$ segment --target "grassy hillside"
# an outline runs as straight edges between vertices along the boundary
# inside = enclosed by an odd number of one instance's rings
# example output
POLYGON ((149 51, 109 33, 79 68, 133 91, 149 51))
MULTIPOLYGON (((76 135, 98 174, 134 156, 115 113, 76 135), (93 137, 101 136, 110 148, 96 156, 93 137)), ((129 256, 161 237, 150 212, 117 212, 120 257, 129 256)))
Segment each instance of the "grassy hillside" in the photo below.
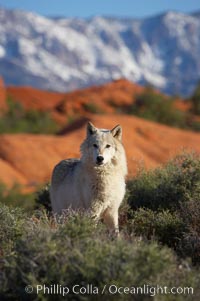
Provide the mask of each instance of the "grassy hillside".
MULTIPOLYGON (((174 98, 161 94, 157 92, 151 87, 147 86, 142 93, 135 96, 132 104, 127 108, 127 112, 145 119, 154 121, 159 123, 168 125, 174 127, 196 131, 200 131, 200 125, 199 118, 197 121, 193 113, 197 113, 189 109, 185 110, 181 110, 177 108, 177 104, 174 98)), ((183 107, 192 107, 192 102, 188 100, 183 101, 183 107)))
POLYGON ((35 205, 35 210, 19 208, 19 202, 15 203, 12 197, 9 206, 4 205, 6 196, 9 200, 9 194, 1 193, 0 218, 0 300, 64 300, 62 295, 49 295, 42 293, 36 294, 37 285, 46 285, 59 284, 71 288, 65 300, 120 300, 151 300, 157 286, 170 288, 175 287, 193 287, 194 294, 156 294, 153 300, 200 300, 200 275, 199 271, 200 259, 200 158, 192 154, 182 154, 171 161, 165 166, 152 171, 141 170, 136 177, 128 182, 126 198, 120 209, 120 229, 121 235, 119 239, 114 238, 101 223, 96 227, 86 212, 77 212, 67 211, 57 222, 46 209, 49 202, 48 186, 37 194, 35 205), (145 284, 154 287, 149 294, 124 294, 117 293, 113 296, 108 292, 111 285, 119 287, 141 287, 145 284), (102 290, 106 284, 105 295, 74 294, 71 290, 76 283, 82 286, 92 284, 102 290), (34 288, 31 294, 26 294, 25 289, 28 284, 34 288))
POLYGON ((5 133, 31 133, 38 134, 42 133, 49 134, 54 134, 58 131, 59 127, 56 123, 52 118, 49 112, 44 112, 33 109, 29 110, 26 110, 23 105, 19 102, 13 101, 11 97, 7 97, 7 109, 6 113, 1 116, 0 121, 0 134, 5 133))

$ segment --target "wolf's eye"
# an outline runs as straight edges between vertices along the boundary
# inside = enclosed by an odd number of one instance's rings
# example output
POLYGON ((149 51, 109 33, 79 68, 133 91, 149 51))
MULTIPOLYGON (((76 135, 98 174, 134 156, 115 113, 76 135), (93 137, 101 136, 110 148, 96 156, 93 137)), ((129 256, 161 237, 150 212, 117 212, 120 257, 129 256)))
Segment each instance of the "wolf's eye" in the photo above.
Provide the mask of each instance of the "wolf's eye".
POLYGON ((107 143, 106 148, 110 148, 112 146, 108 144, 107 143))
POLYGON ((98 148, 97 144, 93 144, 94 147, 97 148, 98 148))

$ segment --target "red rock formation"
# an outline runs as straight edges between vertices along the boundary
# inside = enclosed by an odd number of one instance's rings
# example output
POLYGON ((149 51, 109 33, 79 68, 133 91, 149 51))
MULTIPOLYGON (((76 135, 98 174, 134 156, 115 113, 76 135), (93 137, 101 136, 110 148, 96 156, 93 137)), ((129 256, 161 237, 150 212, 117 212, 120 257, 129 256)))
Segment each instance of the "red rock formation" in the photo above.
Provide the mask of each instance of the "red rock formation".
POLYGON ((6 99, 6 90, 5 88, 3 79, 0 76, 0 115, 4 113, 5 112, 7 108, 6 99))
POLYGON ((8 95, 15 101, 19 102, 27 109, 34 109, 42 111, 50 111, 59 123, 65 121, 66 123, 66 117, 79 116, 92 111, 90 110, 95 110, 99 113, 113 113, 116 109, 117 106, 121 106, 130 105, 133 100, 135 95, 142 92, 143 88, 124 79, 122 79, 100 86, 96 86, 67 93, 59 93, 43 91, 28 87, 8 87, 7 90, 8 95))
MULTIPOLYGON (((87 120, 76 124, 67 130, 67 134, 63 136, 29 135, 22 134, 14 135, 0 135, 0 157, 4 164, 0 166, 1 171, 0 176, 0 180, 10 185, 17 181, 23 185, 33 186, 50 180, 51 171, 56 163, 65 158, 80 157, 79 148, 81 143, 85 137, 85 127, 87 120), (8 166, 12 168, 12 172, 8 170, 8 166)), ((88 116, 93 123, 98 127, 105 128, 111 128, 117 124, 121 124, 123 128, 123 140, 127 155, 128 160, 129 176, 134 175, 141 164, 149 168, 153 168, 165 162, 176 154, 184 149, 195 150, 200 154, 200 134, 177 129, 147 121, 132 116, 111 114, 103 116, 99 115, 92 115, 88 116)))

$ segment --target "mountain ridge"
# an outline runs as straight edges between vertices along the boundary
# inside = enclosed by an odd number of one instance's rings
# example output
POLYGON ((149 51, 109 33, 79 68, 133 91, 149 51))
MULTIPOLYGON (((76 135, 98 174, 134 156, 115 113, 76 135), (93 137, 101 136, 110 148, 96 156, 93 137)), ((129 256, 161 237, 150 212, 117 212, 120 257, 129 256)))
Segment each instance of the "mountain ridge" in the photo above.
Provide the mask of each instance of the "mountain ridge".
POLYGON ((171 11, 153 16, 140 19, 95 16, 86 19, 80 18, 60 18, 44 17, 35 13, 18 10, 8 10, 0 8, 0 69, 7 85, 29 85, 40 89, 60 91, 62 92, 104 83, 123 77, 140 84, 150 83, 163 92, 169 94, 178 94, 185 96, 191 94, 200 76, 200 60, 199 56, 200 42, 200 20, 197 11, 197 16, 171 11))

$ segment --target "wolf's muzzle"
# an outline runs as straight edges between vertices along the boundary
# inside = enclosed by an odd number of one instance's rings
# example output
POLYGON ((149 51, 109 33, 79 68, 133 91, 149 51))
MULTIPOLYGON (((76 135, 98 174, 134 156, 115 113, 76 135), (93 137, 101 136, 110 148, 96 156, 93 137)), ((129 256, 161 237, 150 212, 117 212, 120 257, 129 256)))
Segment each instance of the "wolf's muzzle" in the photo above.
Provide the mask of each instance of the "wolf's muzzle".
POLYGON ((103 156, 97 156, 96 163, 99 165, 103 164, 104 158, 103 156))

